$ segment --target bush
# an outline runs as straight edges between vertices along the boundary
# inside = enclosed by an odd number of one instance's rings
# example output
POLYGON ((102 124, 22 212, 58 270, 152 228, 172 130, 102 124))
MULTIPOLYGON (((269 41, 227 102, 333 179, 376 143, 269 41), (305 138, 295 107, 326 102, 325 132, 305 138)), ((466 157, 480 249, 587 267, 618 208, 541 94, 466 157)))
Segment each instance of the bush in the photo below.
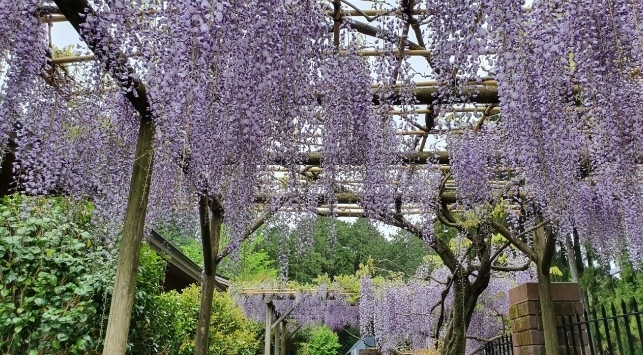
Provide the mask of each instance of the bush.
MULTIPOLYGON (((210 325, 209 342, 209 354, 216 355, 254 355, 259 351, 261 345, 259 338, 261 327, 256 323, 246 318, 241 309, 236 306, 228 294, 215 292, 213 299, 212 316, 210 325)), ((194 285, 179 293, 172 291, 158 296, 159 306, 165 314, 158 321, 162 322, 170 316, 171 322, 167 325, 172 328, 173 335, 162 353, 170 355, 190 355, 194 353, 195 340, 200 300, 200 288, 194 285)))
POLYGON ((337 355, 338 351, 341 347, 338 335, 325 325, 311 330, 308 341, 302 344, 298 352, 299 355, 337 355))
MULTIPOLYGON (((114 258, 91 234, 91 205, 72 203, 62 198, 38 198, 14 196, 2 198, 0 206, 0 354, 24 354, 28 355, 49 354, 96 354, 102 352, 102 343, 108 316, 116 264, 114 258)), ((200 300, 200 288, 194 285, 180 293, 175 292, 163 293, 161 287, 167 262, 144 244, 140 256, 128 345, 128 354, 193 354, 200 300)), ((210 354, 223 355, 252 355, 258 352, 260 344, 258 337, 261 327, 247 319, 227 294, 216 293, 214 297, 210 339, 210 354)))
POLYGON ((102 307, 100 296, 103 292, 106 281, 110 280, 109 257, 100 247, 94 245, 93 238, 88 232, 90 211, 88 206, 70 205, 63 199, 28 198, 18 196, 4 198, 0 206, 0 283, 0 353, 23 354, 78 354, 90 352, 92 348, 97 346, 95 340, 100 332, 98 316, 102 307))

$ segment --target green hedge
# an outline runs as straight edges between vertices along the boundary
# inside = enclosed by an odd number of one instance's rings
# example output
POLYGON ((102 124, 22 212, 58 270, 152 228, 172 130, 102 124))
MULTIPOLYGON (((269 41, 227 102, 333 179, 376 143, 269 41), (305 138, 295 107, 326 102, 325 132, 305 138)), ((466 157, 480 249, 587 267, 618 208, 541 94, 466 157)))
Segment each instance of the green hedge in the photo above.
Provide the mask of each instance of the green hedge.
MULTIPOLYGON (((100 354, 106 325, 115 268, 115 258, 91 233, 91 205, 72 203, 62 198, 39 198, 12 196, 0 200, 0 354, 100 354)), ((199 303, 199 288, 194 286, 182 292, 163 293, 160 287, 167 262, 144 245, 141 254, 128 348, 128 354, 189 354, 193 352, 199 303)), ((233 354, 250 355, 258 352, 260 326, 246 319, 227 294, 217 294, 214 299, 211 335, 211 354, 233 354)))
POLYGON ((96 327, 102 306, 100 298, 110 271, 106 266, 108 255, 99 247, 93 246, 92 237, 88 232, 90 210, 86 207, 73 207, 61 199, 5 197, 0 205, 0 315, 0 353, 21 354, 79 354, 90 352, 100 329, 96 327))

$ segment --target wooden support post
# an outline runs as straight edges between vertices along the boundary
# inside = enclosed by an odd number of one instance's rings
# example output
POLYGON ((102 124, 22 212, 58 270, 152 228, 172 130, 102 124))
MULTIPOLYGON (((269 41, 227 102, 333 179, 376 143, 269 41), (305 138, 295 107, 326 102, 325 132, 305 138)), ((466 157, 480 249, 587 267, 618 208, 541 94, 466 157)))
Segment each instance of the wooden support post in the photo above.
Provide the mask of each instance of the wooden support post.
POLYGON ((274 336, 274 355, 279 355, 281 354, 280 350, 281 338, 281 322, 275 327, 274 336))
POLYGON ((286 355, 286 339, 288 335, 286 325, 286 320, 283 320, 281 323, 281 333, 280 331, 281 337, 281 347, 280 345, 281 354, 279 355, 286 355))
POLYGON ((272 317, 273 319, 272 312, 272 301, 270 297, 265 300, 266 304, 266 311, 265 332, 265 336, 264 355, 270 355, 271 345, 271 333, 272 317))
POLYGON ((122 241, 119 250, 118 262, 107 328, 103 348, 103 355, 125 355, 135 291, 135 284, 148 201, 153 161, 152 144, 155 130, 153 122, 153 113, 147 97, 145 87, 139 80, 133 68, 129 66, 127 59, 118 47, 104 44, 115 43, 109 40, 109 34, 98 35, 93 31, 80 31, 88 19, 95 18, 93 9, 87 0, 54 0, 55 4, 72 26, 82 37, 91 51, 111 54, 101 57, 104 66, 120 85, 126 97, 141 116, 133 169, 123 227, 122 241))
POLYGON ((153 161, 153 151, 152 147, 155 129, 151 117, 147 116, 141 118, 128 199, 123 227, 122 239, 119 248, 118 261, 103 351, 103 355, 125 355, 134 299, 136 278, 143 235, 145 218, 147 209, 153 161))
MULTIPOLYGON (((548 355, 559 355, 560 353, 554 304, 551 288, 551 280, 550 269, 555 249, 555 236, 547 226, 538 227, 534 232, 534 251, 537 257, 536 263, 538 280, 538 288, 539 292, 544 344, 544 353, 548 355)), ((536 215, 536 224, 542 223, 542 216, 536 215)))
POLYGON ((210 208, 209 198, 206 193, 200 197, 199 204, 199 213, 201 225, 201 233, 203 246, 204 266, 200 306, 195 346, 195 355, 207 355, 209 346, 209 330, 211 317, 213 296, 216 282, 216 268, 217 264, 216 260, 219 246, 221 229, 223 222, 223 211, 219 203, 215 201, 210 208), (209 215, 209 209, 213 214, 209 215))

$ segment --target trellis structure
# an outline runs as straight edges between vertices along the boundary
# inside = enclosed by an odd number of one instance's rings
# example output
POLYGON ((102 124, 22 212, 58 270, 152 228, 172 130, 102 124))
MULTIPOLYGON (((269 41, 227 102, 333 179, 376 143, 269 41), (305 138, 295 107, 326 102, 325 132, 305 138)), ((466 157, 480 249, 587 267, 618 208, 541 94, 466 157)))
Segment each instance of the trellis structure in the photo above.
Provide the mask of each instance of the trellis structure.
MULTIPOLYGON (((357 71, 374 58, 377 73, 353 73, 364 82, 346 84, 360 97, 337 105, 327 100, 345 84, 335 77, 313 94, 321 107, 289 113, 299 97, 289 96, 290 104, 281 114, 308 115, 317 122, 292 132, 294 144, 285 148, 277 146, 269 154, 297 146, 297 151, 255 161, 262 167, 253 182, 261 186, 245 202, 256 203, 262 212, 237 233, 244 240, 278 210, 338 216, 366 216, 407 230, 427 240, 453 274, 454 294, 473 300, 452 316, 449 331, 465 325, 457 322, 471 314, 476 300, 489 281, 491 271, 511 269, 494 262, 511 244, 538 266, 539 278, 546 282, 556 239, 553 224, 561 234, 579 226, 591 233, 589 211, 574 211, 558 219, 555 214, 572 209, 574 203, 596 201, 584 193, 611 173, 626 183, 617 186, 620 199, 628 196, 621 186, 637 182, 639 142, 624 130, 619 115, 631 115, 635 133, 641 119, 634 108, 640 107, 640 51, 618 36, 640 42, 640 3, 609 2, 613 29, 617 50, 610 52, 611 42, 594 51, 606 57, 595 59, 579 47, 593 41, 592 33, 578 33, 579 41, 559 44, 563 28, 574 27, 561 21, 577 10, 570 23, 592 17, 595 6, 548 5, 537 2, 532 10, 516 2, 479 1, 459 5, 403 0, 396 6, 362 10, 347 1, 337 0, 306 8, 318 10, 332 22, 332 37, 318 43, 325 58, 348 66, 337 70, 357 71), (466 268, 445 242, 430 235, 433 221, 455 228, 473 242, 478 264, 466 268), (333 145, 343 146, 341 134, 329 134, 323 129, 352 124, 351 139, 370 148, 356 157, 340 157, 333 145), (602 156, 593 142, 605 139, 615 146, 624 141, 631 145, 613 161, 602 156), (595 101, 607 106, 623 86, 635 104, 602 112, 595 101), (492 216, 500 210, 507 212, 507 202, 517 210, 513 214, 522 228, 509 228, 492 216), (416 57, 426 60, 428 81, 416 81, 408 60, 416 57), (605 72, 615 85, 598 85, 590 74, 612 64, 621 63, 605 72), (471 229, 454 211, 478 213, 478 223, 471 229), (488 237, 492 230, 507 238, 502 247, 493 250, 488 237), (544 138, 529 141, 529 134, 553 134, 552 148, 543 144, 544 138), (449 131, 449 152, 433 141, 449 131), (548 85, 523 82, 531 76, 544 75, 548 85), (377 38, 369 45, 360 45, 356 33, 377 38), (609 141, 610 124, 616 125, 620 140, 609 141), (578 144, 566 143, 585 134, 593 138, 578 144), (481 74, 487 65, 497 70, 493 78, 481 74), (354 121, 346 122, 333 115, 342 110, 354 121), (375 116, 367 128, 359 126, 359 119, 375 116), (423 223, 412 223, 405 217, 418 213, 423 223), (633 30, 620 18, 636 19, 633 30), (531 72, 528 60, 535 60, 538 73, 531 72), (381 135, 390 140, 367 145, 381 135), (525 54, 530 51, 544 53, 532 59, 525 54), (523 239, 534 231, 533 245, 523 239), (352 110, 352 106, 366 107, 369 112, 352 110), (524 110, 525 124, 521 127, 520 110, 524 110), (506 144, 515 148, 497 153, 506 144), (426 44, 424 30, 430 38, 438 38, 426 44), (584 217, 589 219, 581 223, 570 221, 584 217), (326 180, 330 189, 317 184, 326 180), (561 124, 559 128, 554 119, 560 115, 561 124), (532 145, 518 146, 521 139, 532 145), (544 31, 536 30, 540 20, 544 31), (469 283, 471 272, 477 279, 469 283), (541 167, 546 173, 533 172, 541 167)), ((137 11, 128 11, 121 1, 104 2, 105 9, 94 9, 87 0, 54 0, 55 7, 42 7, 28 14, 44 22, 70 21, 94 55, 48 59, 53 69, 40 74, 66 98, 73 92, 59 83, 55 67, 97 62, 114 78, 114 85, 97 85, 100 92, 116 89, 124 94, 139 121, 116 279, 104 351, 105 355, 125 353, 135 277, 151 185, 155 151, 154 140, 169 124, 161 120, 154 96, 166 95, 158 87, 179 82, 153 82, 149 92, 141 77, 171 56, 151 58, 141 37, 133 33, 125 40, 139 43, 135 45, 119 42, 106 27, 117 33, 125 28, 151 29, 134 22, 147 16, 158 21, 181 16, 181 9, 170 9, 168 4, 140 2, 137 11), (129 53, 123 48, 141 47, 129 53), (116 24, 104 27, 112 19, 116 24)), ((204 354, 207 348, 207 332, 216 265, 235 248, 218 249, 221 224, 238 210, 223 211, 226 200, 206 183, 196 183, 205 261, 196 354, 204 354)), ((192 56, 202 44, 193 42, 203 33, 211 33, 229 5, 204 1, 193 10, 209 20, 193 26, 192 56)), ((172 162, 187 176, 202 170, 194 147, 172 162)), ((557 345, 553 318, 544 320, 552 330, 544 334, 548 344, 557 345)), ((614 218, 633 229, 627 218, 629 211, 619 205, 614 218)), ((444 344, 447 352, 461 353, 460 337, 444 344)), ((278 10, 286 13, 299 4, 283 1, 278 10)), ((265 114, 248 107, 243 120, 265 114)), ((543 287, 542 308, 551 306, 543 287)), ((237 161, 225 161, 220 168, 236 165, 237 161)), ((80 88, 88 96, 96 88, 80 88)), ((547 354, 556 354, 557 348, 547 347, 547 354)), ((212 97, 211 107, 220 98, 212 97)), ((329 70, 321 65, 316 70, 329 70)))
MULTIPOLYGON (((240 297, 247 298, 252 297, 257 298, 261 298, 265 304, 265 332, 264 355, 271 355, 271 343, 273 350, 272 354, 279 355, 286 353, 286 348, 287 340, 292 338, 296 331, 303 326, 311 325, 301 321, 296 322, 294 328, 290 330, 287 329, 287 322, 292 318, 291 315, 296 309, 299 306, 296 299, 298 297, 311 297, 319 299, 319 302, 323 302, 323 299, 335 299, 344 297, 358 296, 358 293, 345 291, 328 291, 323 295, 319 295, 319 289, 281 289, 259 288, 242 288, 240 297), (292 304, 286 308, 280 311, 277 310, 274 301, 283 299, 290 300, 294 300, 292 304)), ((345 302, 345 307, 357 307, 355 306, 345 302)))

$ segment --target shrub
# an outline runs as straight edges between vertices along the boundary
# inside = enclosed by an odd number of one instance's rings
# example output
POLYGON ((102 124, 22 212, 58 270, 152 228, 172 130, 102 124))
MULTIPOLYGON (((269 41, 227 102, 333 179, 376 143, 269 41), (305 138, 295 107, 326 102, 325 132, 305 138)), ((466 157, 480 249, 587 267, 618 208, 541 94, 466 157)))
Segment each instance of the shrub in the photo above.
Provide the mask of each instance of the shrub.
POLYGON ((0 205, 0 285, 0 353, 23 354, 78 354, 90 352, 97 344, 93 341, 100 331, 98 317, 102 305, 98 296, 103 293, 106 280, 110 280, 109 257, 101 248, 95 245, 92 237, 88 232, 90 212, 88 206, 68 204, 64 199, 31 198, 17 196, 5 197, 0 205))
MULTIPOLYGON (((52 355, 73 354, 100 354, 110 304, 116 263, 110 252, 91 235, 91 205, 74 203, 62 198, 52 198, 14 196, 2 198, 0 205, 0 354, 52 355)), ((179 293, 175 292, 163 293, 161 287, 167 262, 144 244, 141 251, 127 353, 180 355, 193 353, 200 302, 200 287, 195 285, 179 293)), ((210 334, 210 355, 255 355, 260 347, 259 334, 261 327, 247 319, 227 294, 215 293, 210 334)))
POLYGON ((338 351, 341 347, 338 335, 326 326, 321 326, 316 328, 312 329, 308 341, 302 344, 298 352, 299 355, 337 355, 338 351))
MULTIPOLYGON (((257 324, 246 318, 241 309, 236 306, 228 294, 215 292, 213 299, 212 314, 209 338, 209 353, 213 355, 255 355, 260 348, 259 334, 262 328, 257 324)), ((178 355, 190 355, 194 353, 195 340, 200 300, 200 288, 194 285, 179 293, 172 291, 158 296, 159 305, 167 314, 171 314, 172 324, 171 322, 172 331, 175 335, 167 345, 165 354, 178 355)))

